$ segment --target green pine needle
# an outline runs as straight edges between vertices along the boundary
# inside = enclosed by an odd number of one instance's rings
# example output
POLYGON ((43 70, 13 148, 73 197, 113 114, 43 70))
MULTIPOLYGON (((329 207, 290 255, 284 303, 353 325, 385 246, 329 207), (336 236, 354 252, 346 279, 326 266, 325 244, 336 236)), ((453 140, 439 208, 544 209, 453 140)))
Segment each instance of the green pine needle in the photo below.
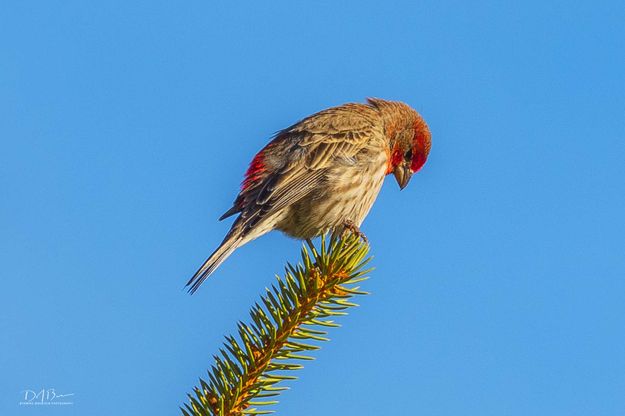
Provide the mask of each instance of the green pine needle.
POLYGON ((308 351, 319 349, 318 342, 328 341, 326 329, 340 326, 332 319, 346 314, 345 310, 358 305, 348 300, 354 296, 367 294, 355 285, 363 281, 372 269, 364 269, 371 258, 366 258, 370 247, 356 235, 348 234, 341 238, 322 236, 320 249, 311 244, 302 246, 300 265, 287 264, 284 277, 276 276, 277 281, 250 311, 251 323, 238 322, 238 338, 227 336, 219 354, 214 356, 215 363, 208 372, 208 382, 201 378, 181 410, 184 416, 206 415, 211 416, 262 415, 274 412, 266 407, 277 404, 276 396, 287 387, 277 385, 287 380, 297 379, 290 372, 303 368, 302 362, 313 359, 308 351))

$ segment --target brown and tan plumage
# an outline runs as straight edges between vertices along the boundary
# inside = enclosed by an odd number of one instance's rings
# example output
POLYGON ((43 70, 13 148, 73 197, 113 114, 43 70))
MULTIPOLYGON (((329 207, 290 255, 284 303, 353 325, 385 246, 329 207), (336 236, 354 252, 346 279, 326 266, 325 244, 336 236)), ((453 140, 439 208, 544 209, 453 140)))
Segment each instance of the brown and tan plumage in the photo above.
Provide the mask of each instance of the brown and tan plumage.
POLYGON ((188 282, 190 292, 195 292, 206 278, 238 247, 274 229, 280 230, 290 236, 301 239, 311 239, 329 230, 339 230, 346 226, 358 229, 375 201, 386 175, 393 173, 401 188, 406 186, 412 174, 422 167, 428 156, 431 142, 428 126, 420 115, 404 103, 370 98, 366 104, 351 103, 327 109, 310 116, 283 130, 255 156, 246 173, 242 188, 233 205, 220 219, 239 214, 222 243, 188 282))

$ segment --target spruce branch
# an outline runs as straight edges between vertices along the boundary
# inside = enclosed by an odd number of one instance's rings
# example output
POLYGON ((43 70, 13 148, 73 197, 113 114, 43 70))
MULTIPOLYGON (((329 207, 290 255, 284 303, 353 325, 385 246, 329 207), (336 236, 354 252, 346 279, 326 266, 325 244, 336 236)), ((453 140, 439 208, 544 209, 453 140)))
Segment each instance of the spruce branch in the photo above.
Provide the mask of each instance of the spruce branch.
POLYGON ((277 276, 277 281, 251 309, 251 320, 249 324, 238 322, 238 338, 227 336, 219 354, 214 356, 215 363, 208 372, 208 381, 201 378, 181 410, 184 416, 199 415, 222 416, 257 415, 273 413, 266 407, 277 403, 275 397, 288 388, 279 384, 283 381, 296 379, 289 372, 302 368, 301 361, 314 359, 308 353, 319 348, 318 342, 327 340, 327 328, 340 326, 332 320, 337 316, 346 315, 345 309, 358 305, 349 301, 353 296, 367 294, 359 290, 358 283, 366 279, 369 246, 354 234, 347 234, 343 238, 322 236, 319 252, 312 242, 302 248, 301 256, 302 262, 295 266, 287 264, 284 277, 277 276))

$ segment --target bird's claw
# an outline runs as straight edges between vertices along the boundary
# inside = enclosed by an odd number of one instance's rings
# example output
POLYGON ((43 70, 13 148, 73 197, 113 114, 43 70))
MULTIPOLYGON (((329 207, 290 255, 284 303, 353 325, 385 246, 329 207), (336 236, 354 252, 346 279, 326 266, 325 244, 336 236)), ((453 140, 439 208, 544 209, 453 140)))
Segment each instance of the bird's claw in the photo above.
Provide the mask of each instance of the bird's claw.
POLYGON ((343 231, 350 231, 351 233, 356 235, 366 243, 368 243, 368 239, 366 236, 353 221, 349 220, 345 220, 343 224, 343 231))

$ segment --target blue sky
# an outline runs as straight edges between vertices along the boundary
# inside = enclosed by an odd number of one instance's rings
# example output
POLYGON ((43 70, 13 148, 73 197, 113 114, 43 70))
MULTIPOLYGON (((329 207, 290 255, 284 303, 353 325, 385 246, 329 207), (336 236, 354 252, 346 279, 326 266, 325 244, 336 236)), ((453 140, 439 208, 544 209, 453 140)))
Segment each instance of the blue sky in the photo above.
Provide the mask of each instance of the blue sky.
POLYGON ((419 415, 622 415, 625 411, 625 59, 625 8, 621 2, 327 2, 91 2, 26 1, 3 5, 0 15, 0 187, 0 255, 3 289, 0 293, 0 414, 106 415, 117 414, 173 414, 211 362, 211 356, 286 262, 297 259, 301 243, 274 232, 240 249, 191 298, 180 288, 222 238, 230 224, 216 220, 230 206, 249 161, 275 131, 325 107, 374 96, 405 101, 421 112, 431 127, 433 144, 429 162, 402 193, 390 177, 363 227, 370 240, 376 269, 365 286, 371 293, 342 323, 277 405, 278 414, 324 415, 410 414, 419 415), (23 390, 44 388, 73 394, 74 405, 33 409, 18 405, 23 390))

